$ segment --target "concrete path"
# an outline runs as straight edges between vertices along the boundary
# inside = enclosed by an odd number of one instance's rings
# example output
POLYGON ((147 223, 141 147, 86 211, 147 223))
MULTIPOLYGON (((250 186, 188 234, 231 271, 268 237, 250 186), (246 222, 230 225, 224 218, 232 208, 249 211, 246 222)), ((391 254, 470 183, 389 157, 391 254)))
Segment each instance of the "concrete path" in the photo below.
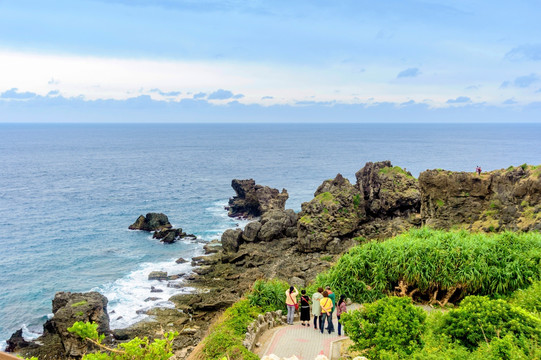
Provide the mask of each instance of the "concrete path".
POLYGON ((334 341, 347 338, 346 336, 337 336, 337 328, 338 324, 335 314, 333 314, 333 323, 335 328, 335 332, 328 334, 326 330, 322 335, 320 329, 316 330, 311 326, 303 326, 297 319, 293 325, 287 325, 274 329, 274 333, 268 342, 262 344, 263 352, 260 356, 273 354, 283 358, 288 358, 294 355, 300 360, 312 360, 321 354, 329 357, 330 353, 331 343, 334 341))

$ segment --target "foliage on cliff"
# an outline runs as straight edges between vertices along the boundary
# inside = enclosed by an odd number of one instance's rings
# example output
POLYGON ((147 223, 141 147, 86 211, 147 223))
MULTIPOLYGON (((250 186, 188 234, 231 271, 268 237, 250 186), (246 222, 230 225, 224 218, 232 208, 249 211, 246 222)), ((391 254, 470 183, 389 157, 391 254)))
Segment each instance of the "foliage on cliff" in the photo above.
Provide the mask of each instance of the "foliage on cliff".
POLYGON ((541 279, 541 233, 527 233, 519 234, 509 232, 491 235, 469 233, 465 231, 451 232, 432 230, 427 227, 413 230, 384 242, 372 242, 357 246, 342 256, 336 264, 325 273, 319 275, 315 283, 319 285, 329 285, 340 294, 346 294, 356 301, 369 302, 389 294, 408 295, 419 301, 426 301, 444 306, 449 300, 456 301, 470 294, 488 295, 507 294, 519 289, 528 287, 532 282, 541 279))
POLYGON ((173 332, 164 334, 164 339, 156 339, 151 343, 147 337, 141 339, 137 337, 128 342, 120 344, 118 348, 110 348, 102 344, 105 335, 99 335, 97 329, 99 324, 88 322, 75 322, 72 327, 68 328, 68 331, 76 334, 83 339, 97 346, 101 351, 94 353, 85 354, 82 360, 126 360, 130 359, 147 360, 166 360, 173 356, 172 349, 172 342, 174 338, 179 333, 173 332))

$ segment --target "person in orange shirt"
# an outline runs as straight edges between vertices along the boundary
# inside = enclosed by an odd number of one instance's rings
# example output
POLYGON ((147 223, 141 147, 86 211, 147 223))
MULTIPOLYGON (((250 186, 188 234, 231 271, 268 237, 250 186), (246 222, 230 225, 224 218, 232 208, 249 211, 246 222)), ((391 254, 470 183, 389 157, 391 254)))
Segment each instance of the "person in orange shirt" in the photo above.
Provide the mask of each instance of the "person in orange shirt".
POLYGON ((333 307, 333 303, 332 300, 328 297, 328 293, 329 292, 325 291, 323 293, 323 297, 320 301, 321 308, 321 312, 320 329, 322 334, 324 331, 324 326, 326 318, 328 322, 327 329, 329 334, 334 330, 333 323, 332 325, 331 319, 331 315, 333 307))

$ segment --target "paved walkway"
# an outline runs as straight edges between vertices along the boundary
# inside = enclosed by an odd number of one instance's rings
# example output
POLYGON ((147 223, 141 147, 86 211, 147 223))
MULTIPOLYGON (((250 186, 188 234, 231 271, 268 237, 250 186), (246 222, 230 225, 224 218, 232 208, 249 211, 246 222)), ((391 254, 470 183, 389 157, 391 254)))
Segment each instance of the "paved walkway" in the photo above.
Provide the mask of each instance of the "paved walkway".
POLYGON ((345 336, 338 337, 337 332, 337 324, 336 314, 333 314, 333 323, 335 328, 335 332, 328 334, 326 330, 322 335, 319 329, 317 331, 312 327, 302 326, 297 319, 293 325, 285 325, 275 329, 271 339, 262 345, 264 352, 259 355, 261 356, 273 354, 283 358, 287 358, 294 355, 301 360, 314 360, 318 355, 322 354, 329 357, 330 353, 331 341, 348 338, 345 336))

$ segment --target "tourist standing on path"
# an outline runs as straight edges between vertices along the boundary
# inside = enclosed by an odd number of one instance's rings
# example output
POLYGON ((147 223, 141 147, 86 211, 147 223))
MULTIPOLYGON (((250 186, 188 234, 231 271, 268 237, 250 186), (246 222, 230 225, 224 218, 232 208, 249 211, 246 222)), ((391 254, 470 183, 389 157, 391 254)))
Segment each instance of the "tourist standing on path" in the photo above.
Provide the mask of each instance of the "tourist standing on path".
POLYGON ((340 321, 341 316, 342 314, 347 312, 346 303, 345 298, 346 300, 346 296, 345 295, 341 295, 337 305, 336 307, 337 309, 338 329, 338 336, 341 336, 341 331, 342 325, 340 321))
POLYGON ((298 291, 294 286, 290 286, 290 288, 285 292, 286 296, 286 303, 288 312, 287 313, 287 322, 289 325, 293 325, 294 313, 295 313, 297 301, 298 291))
POLYGON ((319 324, 319 328, 321 328, 321 312, 322 314, 321 308, 320 301, 323 297, 322 292, 323 294, 323 288, 319 287, 317 291, 313 294, 312 299, 313 303, 312 304, 312 312, 314 325, 314 329, 318 330, 318 322, 319 324))
POLYGON ((301 325, 304 326, 309 326, 310 324, 310 297, 306 294, 306 290, 301 290, 300 305, 300 315, 301 325))
POLYGON ((333 330, 334 332, 334 328, 331 320, 332 306, 333 308, 332 300, 328 297, 328 293, 329 292, 325 291, 323 293, 323 297, 320 301, 321 309, 321 313, 320 330, 322 334, 324 331, 325 320, 327 319, 328 323, 327 328, 329 335, 333 330))
POLYGON ((328 296, 332 301, 332 311, 331 311, 329 324, 332 325, 329 327, 333 330, 330 331, 334 332, 334 327, 332 321, 332 316, 335 309, 336 303, 336 298, 335 294, 331 291, 330 286, 326 286, 326 290, 328 294, 328 296))

